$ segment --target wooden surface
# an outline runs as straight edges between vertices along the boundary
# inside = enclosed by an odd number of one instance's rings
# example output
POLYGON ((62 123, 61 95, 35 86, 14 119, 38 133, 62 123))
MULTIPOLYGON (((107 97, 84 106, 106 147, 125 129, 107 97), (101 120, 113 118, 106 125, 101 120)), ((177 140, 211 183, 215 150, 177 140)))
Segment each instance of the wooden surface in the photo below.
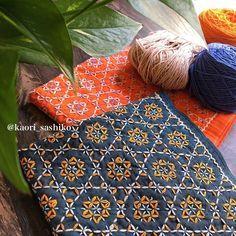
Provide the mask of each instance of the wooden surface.
POLYGON ((16 236, 20 236, 23 234, 22 233, 18 220, 17 216, 15 213, 11 199, 10 195, 9 188, 5 182, 5 181, 2 175, 0 173, 0 227, 0 235, 8 235, 9 233, 10 232, 16 236))
MULTIPOLYGON (((18 92, 20 95, 19 104, 19 120, 22 125, 31 125, 35 123, 37 125, 49 125, 53 123, 53 121, 32 105, 27 103, 27 93, 33 88, 50 80, 60 72, 58 70, 44 66, 34 66, 24 64, 26 65, 21 65, 21 77, 18 86, 18 92)), ((37 199, 33 197, 21 194, 11 187, 10 194, 18 218, 22 233, 20 231, 18 235, 29 236, 47 236, 52 234, 47 223, 44 219, 43 215, 37 203, 37 199)), ((141 37, 145 36, 150 32, 159 29, 159 27, 146 18, 136 12, 127 4, 125 0, 117 0, 112 5, 112 7, 138 21, 143 23, 143 28, 136 37, 141 37)), ((236 132, 236 127, 235 125, 232 131, 220 149, 233 173, 236 175, 236 148, 235 144, 236 132)), ((18 132, 19 148, 26 146, 30 143, 46 136, 48 133, 26 132, 18 132)), ((79 49, 75 49, 75 64, 81 63, 89 57, 79 49)), ((9 230, 8 236, 17 235, 9 230)), ((2 233, 0 236, 4 236, 2 233)))

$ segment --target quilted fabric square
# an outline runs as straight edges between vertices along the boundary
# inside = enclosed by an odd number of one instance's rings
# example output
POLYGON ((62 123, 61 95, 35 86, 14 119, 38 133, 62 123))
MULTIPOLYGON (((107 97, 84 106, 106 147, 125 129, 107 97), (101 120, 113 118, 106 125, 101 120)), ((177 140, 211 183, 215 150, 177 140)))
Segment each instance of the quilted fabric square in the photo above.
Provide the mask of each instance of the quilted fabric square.
POLYGON ((78 127, 71 127, 71 131, 60 132, 19 151, 21 164, 27 179, 38 199, 40 205, 55 235, 158 235, 222 235, 227 236, 234 235, 236 231, 236 181, 228 169, 222 156, 212 143, 203 135, 201 131, 182 114, 175 109, 165 94, 160 93, 125 106, 120 106, 113 111, 105 113, 81 122, 78 127))
MULTIPOLYGON (((155 86, 145 84, 133 66, 129 63, 127 55, 128 51, 126 50, 110 57, 92 58, 81 64, 75 68, 75 72, 80 79, 82 86, 77 88, 78 96, 75 95, 74 90, 70 82, 62 75, 59 76, 45 84, 33 90, 29 97, 30 101, 47 114, 58 123, 69 125, 73 125, 82 120, 102 114, 104 112, 110 111, 120 105, 125 105, 129 103, 151 95, 159 89, 155 86)), ((219 146, 226 136, 235 120, 235 115, 231 114, 217 113, 205 108, 195 99, 191 97, 187 91, 179 91, 177 92, 168 92, 171 98, 177 108, 188 116, 204 133, 215 145, 219 146)))

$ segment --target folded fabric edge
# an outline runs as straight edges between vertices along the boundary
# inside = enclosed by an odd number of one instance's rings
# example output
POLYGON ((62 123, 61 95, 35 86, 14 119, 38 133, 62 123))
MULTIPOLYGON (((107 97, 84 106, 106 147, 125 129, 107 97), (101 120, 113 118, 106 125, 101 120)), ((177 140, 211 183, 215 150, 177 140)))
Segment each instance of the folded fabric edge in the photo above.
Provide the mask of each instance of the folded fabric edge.
POLYGON ((234 115, 230 117, 223 117, 219 112, 217 116, 217 117, 214 118, 214 124, 212 121, 209 125, 204 131, 204 134, 218 147, 220 147, 227 136, 230 132, 232 128, 236 121, 236 115, 234 115), (223 131, 222 129, 223 126, 223 131), (216 131, 217 128, 217 133, 216 131))

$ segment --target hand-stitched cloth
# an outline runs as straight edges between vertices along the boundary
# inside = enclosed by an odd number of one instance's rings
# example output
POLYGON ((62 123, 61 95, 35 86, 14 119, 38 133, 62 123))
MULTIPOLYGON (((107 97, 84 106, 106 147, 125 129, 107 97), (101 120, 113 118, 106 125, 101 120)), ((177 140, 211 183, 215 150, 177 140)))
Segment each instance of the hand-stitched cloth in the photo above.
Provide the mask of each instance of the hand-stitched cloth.
POLYGON ((26 177, 37 197, 40 205, 55 234, 62 235, 165 235, 218 235, 231 236, 236 232, 236 182, 226 165, 224 159, 212 143, 203 135, 201 131, 182 114, 175 109, 165 94, 160 93, 125 106, 120 106, 114 110, 83 121, 72 131, 60 132, 41 141, 34 143, 19 152, 21 164, 26 177))
MULTIPOLYGON (((32 91, 30 95, 30 101, 56 121, 63 124, 72 125, 84 119, 98 115, 111 110, 120 105, 125 105, 129 103, 140 99, 152 94, 158 90, 157 86, 145 84, 133 66, 129 62, 127 56, 127 50, 110 57, 92 58, 81 64, 75 68, 75 72, 80 79, 82 88, 77 87, 78 96, 75 95, 74 89, 69 80, 61 75, 32 91)), ((219 146, 226 136, 235 120, 235 115, 231 114, 217 113, 205 108, 195 99, 191 97, 187 91, 169 92, 169 94, 176 107, 187 115, 204 133, 212 142, 219 146)))

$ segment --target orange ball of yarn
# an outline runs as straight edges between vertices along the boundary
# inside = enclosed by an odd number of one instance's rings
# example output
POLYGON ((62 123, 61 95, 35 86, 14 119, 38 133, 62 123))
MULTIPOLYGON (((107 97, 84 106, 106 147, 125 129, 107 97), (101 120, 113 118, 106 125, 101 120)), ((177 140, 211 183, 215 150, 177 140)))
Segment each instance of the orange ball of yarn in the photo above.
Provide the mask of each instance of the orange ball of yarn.
POLYGON ((199 16, 199 18, 205 38, 208 44, 209 43, 218 42, 228 44, 235 46, 236 46, 236 11, 231 9, 208 9, 210 10, 203 11, 199 16))

